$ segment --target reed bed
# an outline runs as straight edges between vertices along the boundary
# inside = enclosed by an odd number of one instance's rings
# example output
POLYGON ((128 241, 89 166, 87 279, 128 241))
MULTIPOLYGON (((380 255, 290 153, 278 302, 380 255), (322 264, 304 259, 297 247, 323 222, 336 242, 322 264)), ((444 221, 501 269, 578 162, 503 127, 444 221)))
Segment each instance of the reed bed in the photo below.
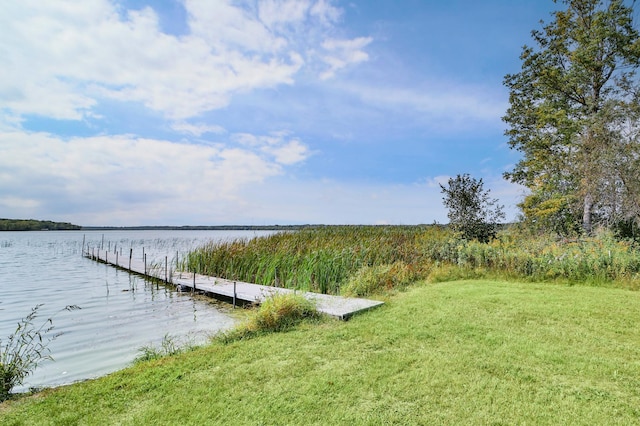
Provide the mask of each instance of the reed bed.
POLYGON ((266 285, 339 295, 341 286, 361 269, 400 262, 415 269, 425 261, 419 249, 421 239, 438 239, 444 231, 437 227, 417 226, 326 226, 328 227, 309 228, 293 232, 282 232, 260 238, 209 243, 191 252, 183 261, 182 268, 189 271, 266 285))
POLYGON ((640 252, 635 242, 617 240, 610 234, 603 234, 593 238, 570 241, 565 241, 545 236, 524 235, 513 228, 501 231, 496 239, 488 243, 464 240, 443 226, 426 226, 330 226, 305 229, 293 232, 282 232, 259 238, 208 243, 189 253, 180 266, 183 270, 254 283, 323 293, 361 296, 403 289, 414 281, 425 280, 440 281, 459 278, 496 277, 534 281, 561 281, 592 285, 612 285, 636 289, 640 288, 640 252))

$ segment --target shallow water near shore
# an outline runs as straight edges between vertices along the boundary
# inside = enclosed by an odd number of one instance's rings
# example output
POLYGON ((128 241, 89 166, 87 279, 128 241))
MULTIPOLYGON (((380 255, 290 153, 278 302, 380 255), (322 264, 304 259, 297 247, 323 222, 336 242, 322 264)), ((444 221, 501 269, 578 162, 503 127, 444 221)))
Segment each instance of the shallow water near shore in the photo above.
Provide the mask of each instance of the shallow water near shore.
POLYGON ((241 238, 250 238, 271 233, 267 231, 179 231, 159 230, 128 231, 76 231, 0 232, 0 339, 4 341, 16 328, 18 321, 28 315, 35 306, 42 304, 34 324, 39 326, 51 317, 56 337, 49 346, 54 361, 44 361, 16 392, 35 388, 57 386, 104 375, 130 365, 144 346, 159 346, 166 335, 180 344, 201 344, 217 332, 231 328, 237 321, 230 306, 204 297, 194 297, 188 293, 178 293, 172 288, 147 281, 141 277, 82 257, 82 246, 110 248, 115 251, 119 250, 127 256, 132 248, 135 256, 141 256, 143 248, 149 262, 175 262, 177 256, 183 256, 190 250, 208 241, 241 238), (82 309, 67 311, 63 309, 70 305, 77 305, 82 309))

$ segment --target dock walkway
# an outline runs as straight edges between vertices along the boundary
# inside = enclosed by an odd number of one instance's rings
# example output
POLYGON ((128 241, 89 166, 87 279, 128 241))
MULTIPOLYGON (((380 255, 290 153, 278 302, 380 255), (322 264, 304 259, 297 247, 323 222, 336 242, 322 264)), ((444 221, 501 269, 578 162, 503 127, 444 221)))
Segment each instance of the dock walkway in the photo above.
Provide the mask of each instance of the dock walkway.
MULTIPOLYGON (((97 261, 147 277, 160 280, 173 285, 182 291, 196 291, 203 292, 215 298, 234 302, 260 304, 267 298, 276 294, 294 293, 294 290, 229 280, 205 275, 169 270, 166 262, 162 265, 150 265, 143 261, 103 250, 95 250, 91 252, 85 252, 84 257, 97 261)), ((319 312, 344 320, 357 313, 382 305, 384 302, 358 298, 349 298, 308 292, 298 293, 314 303, 319 312)))

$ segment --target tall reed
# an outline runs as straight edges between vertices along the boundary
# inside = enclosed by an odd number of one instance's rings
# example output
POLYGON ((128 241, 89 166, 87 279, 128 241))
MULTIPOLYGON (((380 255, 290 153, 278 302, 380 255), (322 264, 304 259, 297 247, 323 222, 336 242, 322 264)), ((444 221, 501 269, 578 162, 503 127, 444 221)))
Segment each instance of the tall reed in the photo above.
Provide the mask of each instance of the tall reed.
POLYGON ((183 262, 182 268, 200 273, 267 285, 291 288, 330 294, 337 294, 344 283, 361 268, 402 262, 409 265, 417 265, 424 261, 418 242, 423 239, 438 240, 444 232, 439 227, 423 226, 328 226, 326 227, 308 228, 294 232, 281 232, 265 237, 224 242, 212 242, 197 249, 189 254, 183 262))
POLYGON ((282 232, 259 238, 209 243, 193 251, 184 259, 181 266, 182 270, 260 284, 333 294, 345 293, 363 295, 405 287, 408 282, 426 279, 455 279, 489 274, 502 277, 537 281, 563 281, 593 285, 613 283, 620 287, 640 288, 640 251, 633 241, 618 241, 611 235, 605 233, 593 238, 565 242, 546 236, 529 236, 512 229, 502 230, 496 239, 488 243, 464 240, 446 228, 435 226, 332 226, 309 228, 293 232, 282 232))

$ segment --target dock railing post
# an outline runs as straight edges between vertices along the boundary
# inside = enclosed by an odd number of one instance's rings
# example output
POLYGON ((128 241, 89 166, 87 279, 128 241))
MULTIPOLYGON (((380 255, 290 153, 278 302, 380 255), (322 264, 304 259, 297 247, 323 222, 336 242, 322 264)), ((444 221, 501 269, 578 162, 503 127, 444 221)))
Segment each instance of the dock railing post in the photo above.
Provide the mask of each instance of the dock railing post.
POLYGON ((193 278, 193 283, 192 292, 195 292, 196 288, 196 271, 194 267, 193 278))
POLYGON ((146 254, 143 255, 144 265, 144 274, 146 277, 147 273, 147 265, 146 254))
POLYGON ((129 271, 131 271, 131 267, 132 253, 133 249, 131 248, 130 247, 129 263, 128 267, 129 271))
POLYGON ((118 266, 118 252, 116 251, 115 255, 116 253, 116 266, 118 266))
POLYGON ((236 306, 236 281, 234 281, 233 284, 233 307, 235 310, 236 306))
POLYGON ((165 284, 168 284, 168 256, 165 256, 165 284))

